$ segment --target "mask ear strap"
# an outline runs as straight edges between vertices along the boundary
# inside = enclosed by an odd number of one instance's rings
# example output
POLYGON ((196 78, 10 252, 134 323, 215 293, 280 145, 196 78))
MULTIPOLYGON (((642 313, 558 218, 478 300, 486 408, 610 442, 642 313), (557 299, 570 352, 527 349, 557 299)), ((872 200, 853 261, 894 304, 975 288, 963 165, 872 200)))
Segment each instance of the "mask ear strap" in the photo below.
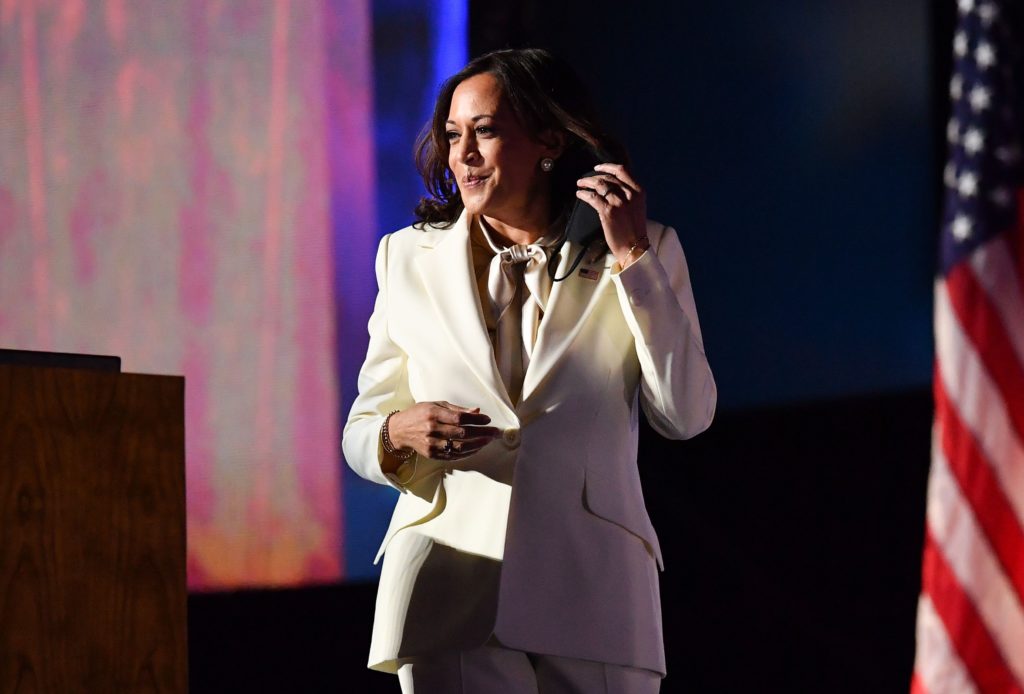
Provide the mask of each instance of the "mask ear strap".
MULTIPOLYGON (((574 239, 581 243, 582 247, 572 263, 566 274, 559 278, 555 276, 557 270, 556 263, 552 260, 548 265, 548 272, 553 282, 560 282, 571 276, 582 260, 587 251, 594 245, 595 241, 603 241, 602 228, 598 227, 581 239, 574 239)), ((577 201, 572 210, 566 223, 566 236, 562 245, 563 249, 568 243, 570 233, 578 216, 583 214, 584 209, 593 210, 581 201, 577 201)))
MULTIPOLYGON (((573 273, 581 261, 591 244, 588 244, 582 247, 573 261, 566 274, 559 278, 555 276, 557 268, 556 269, 555 257, 548 265, 548 272, 550 277, 553 282, 558 282, 563 281, 573 274, 573 273)), ((556 253, 556 258, 559 256, 556 253)))

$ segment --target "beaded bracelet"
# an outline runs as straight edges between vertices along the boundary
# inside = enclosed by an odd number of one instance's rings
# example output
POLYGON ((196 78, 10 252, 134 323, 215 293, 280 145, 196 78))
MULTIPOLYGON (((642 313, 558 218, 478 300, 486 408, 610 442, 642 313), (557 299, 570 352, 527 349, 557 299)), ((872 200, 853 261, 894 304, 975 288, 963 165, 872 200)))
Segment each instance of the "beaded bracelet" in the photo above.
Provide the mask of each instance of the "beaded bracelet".
POLYGON ((415 454, 415 450, 411 449, 406 452, 402 451, 393 445, 389 433, 389 424, 391 417, 400 410, 394 410, 389 413, 385 419, 381 429, 381 439, 384 451, 389 455, 399 460, 406 461, 415 454))

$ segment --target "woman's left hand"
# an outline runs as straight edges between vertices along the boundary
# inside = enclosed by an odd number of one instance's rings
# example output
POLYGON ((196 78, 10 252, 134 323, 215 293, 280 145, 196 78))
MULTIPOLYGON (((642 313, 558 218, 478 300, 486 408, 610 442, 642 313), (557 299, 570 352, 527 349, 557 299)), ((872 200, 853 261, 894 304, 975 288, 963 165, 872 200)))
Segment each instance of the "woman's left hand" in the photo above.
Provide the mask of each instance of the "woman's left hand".
POLYGON ((649 245, 646 239, 646 208, 645 193, 629 172, 621 164, 603 163, 593 167, 600 174, 579 179, 576 184, 583 190, 577 190, 576 195, 596 210, 600 218, 607 245, 623 269, 637 259, 649 245))

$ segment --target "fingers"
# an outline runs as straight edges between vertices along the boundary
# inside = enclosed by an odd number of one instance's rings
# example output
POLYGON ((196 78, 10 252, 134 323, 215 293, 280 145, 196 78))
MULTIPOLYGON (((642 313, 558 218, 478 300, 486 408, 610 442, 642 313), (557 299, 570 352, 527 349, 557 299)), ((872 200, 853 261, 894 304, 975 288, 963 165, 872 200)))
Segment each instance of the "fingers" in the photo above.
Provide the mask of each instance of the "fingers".
POLYGON ((603 163, 595 165, 594 169, 598 171, 612 175, 633 191, 637 193, 643 192, 641 187, 623 165, 611 163, 603 163))
POLYGON ((480 412, 478 408, 470 408, 454 405, 446 401, 436 402, 436 409, 432 414, 435 422, 454 425, 485 425, 490 423, 490 417, 480 412))
POLYGON ((494 439, 490 436, 479 436, 462 440, 433 437, 429 439, 428 452, 428 457, 435 460, 457 460, 468 457, 476 453, 494 439))
POLYGON ((421 455, 439 460, 456 460, 473 454, 502 434, 502 430, 489 425, 491 421, 490 417, 480 412, 479 408, 468 408, 445 401, 424 401, 395 414, 391 420, 389 435, 393 444, 399 448, 412 449, 421 455))
POLYGON ((449 450, 447 439, 437 438, 429 438, 427 448, 427 457, 436 460, 444 460, 451 459, 459 454, 455 450, 454 441, 449 450))
POLYGON ((638 193, 621 181, 610 174, 602 174, 598 176, 587 176, 576 181, 576 186, 582 188, 587 188, 594 191, 600 196, 605 197, 612 195, 628 200, 632 200, 638 193))
POLYGON ((488 425, 491 421, 490 417, 480 412, 479 407, 469 408, 446 401, 420 403, 416 408, 419 412, 416 421, 403 439, 409 441, 409 445, 422 455, 437 460, 457 460, 470 456, 501 435, 503 430, 488 425))
POLYGON ((587 180, 595 178, 603 178, 614 182, 633 192, 638 193, 642 192, 641 186, 623 165, 614 163, 602 163, 594 166, 594 170, 598 173, 581 180, 587 180))
POLYGON ((438 424, 430 434, 431 436, 445 439, 462 440, 466 440, 477 437, 486 437, 490 439, 497 438, 502 434, 502 430, 495 427, 475 426, 460 426, 444 424, 438 424))
POLYGON ((489 424, 492 421, 490 417, 482 413, 472 414, 462 413, 459 417, 457 424, 464 426, 480 426, 489 424))
POLYGON ((620 207, 627 202, 617 195, 607 195, 603 196, 592 190, 584 189, 578 189, 575 197, 588 203, 602 216, 607 214, 614 208, 620 207))

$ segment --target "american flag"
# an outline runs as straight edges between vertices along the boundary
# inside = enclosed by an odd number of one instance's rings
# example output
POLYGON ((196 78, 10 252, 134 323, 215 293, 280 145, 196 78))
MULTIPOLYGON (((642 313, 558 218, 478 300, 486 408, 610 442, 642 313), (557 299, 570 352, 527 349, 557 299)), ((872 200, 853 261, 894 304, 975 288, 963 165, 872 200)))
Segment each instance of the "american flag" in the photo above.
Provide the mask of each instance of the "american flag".
POLYGON ((921 593, 917 613, 917 649, 911 690, 913 694, 1024 692, 1024 238, 1021 146, 1024 80, 1020 56, 1021 45, 1020 0, 957 0, 957 25, 953 42, 954 68, 949 89, 952 105, 948 126, 949 158, 943 173, 946 195, 941 235, 940 274, 936 281, 934 313, 936 349, 934 384, 935 409, 921 593))

